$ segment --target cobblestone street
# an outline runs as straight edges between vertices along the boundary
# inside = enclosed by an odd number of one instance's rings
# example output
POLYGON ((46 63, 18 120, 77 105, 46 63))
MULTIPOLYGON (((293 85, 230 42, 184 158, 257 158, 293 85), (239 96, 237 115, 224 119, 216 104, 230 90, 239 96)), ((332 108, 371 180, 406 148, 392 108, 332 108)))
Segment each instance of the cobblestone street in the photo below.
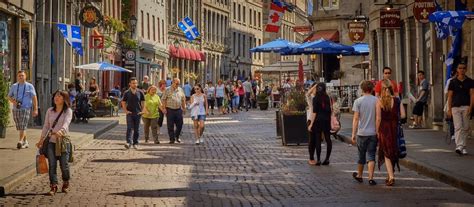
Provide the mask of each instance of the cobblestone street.
MULTIPOLYGON (((445 184, 403 168, 400 173, 396 172, 396 186, 387 188, 383 183, 386 176, 386 169, 376 170, 377 186, 368 186, 366 173, 363 184, 356 183, 350 175, 356 168, 357 148, 334 140, 330 166, 311 166, 307 164, 308 155, 306 146, 281 146, 281 139, 276 139, 275 126, 275 111, 252 111, 226 116, 213 116, 208 118, 205 133, 205 144, 196 146, 191 138, 191 120, 187 117, 182 138, 185 143, 170 145, 166 133, 166 126, 162 127, 161 144, 141 144, 139 150, 124 150, 125 130, 124 120, 120 120, 120 125, 75 152, 76 161, 72 167, 71 191, 67 194, 59 193, 53 197, 45 195, 49 188, 47 175, 38 176, 20 185, 4 198, 0 198, 0 205, 5 206, 20 205, 90 206, 109 205, 204 206, 369 206, 473 206, 474 196, 445 184)), ((323 150, 322 159, 326 156, 323 150)))

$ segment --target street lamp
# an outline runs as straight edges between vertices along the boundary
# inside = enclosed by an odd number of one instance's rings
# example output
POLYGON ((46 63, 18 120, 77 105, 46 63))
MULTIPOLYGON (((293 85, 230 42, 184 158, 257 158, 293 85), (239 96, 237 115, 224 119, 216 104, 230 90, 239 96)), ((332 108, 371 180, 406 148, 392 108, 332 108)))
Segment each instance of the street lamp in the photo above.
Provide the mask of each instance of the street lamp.
POLYGON ((131 31, 131 38, 133 38, 133 35, 135 31, 137 24, 137 19, 135 15, 133 15, 129 18, 129 22, 128 22, 131 28, 130 27, 131 31))

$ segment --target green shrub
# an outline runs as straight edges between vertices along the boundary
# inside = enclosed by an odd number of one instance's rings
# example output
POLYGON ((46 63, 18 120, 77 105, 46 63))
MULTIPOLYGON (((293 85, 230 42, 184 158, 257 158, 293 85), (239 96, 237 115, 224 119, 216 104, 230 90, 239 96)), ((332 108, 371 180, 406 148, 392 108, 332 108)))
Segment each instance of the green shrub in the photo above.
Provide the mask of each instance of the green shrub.
POLYGON ((8 89, 9 91, 8 85, 4 77, 3 71, 0 71, 0 126, 4 127, 8 126, 9 122, 10 105, 7 97, 8 95, 8 89))

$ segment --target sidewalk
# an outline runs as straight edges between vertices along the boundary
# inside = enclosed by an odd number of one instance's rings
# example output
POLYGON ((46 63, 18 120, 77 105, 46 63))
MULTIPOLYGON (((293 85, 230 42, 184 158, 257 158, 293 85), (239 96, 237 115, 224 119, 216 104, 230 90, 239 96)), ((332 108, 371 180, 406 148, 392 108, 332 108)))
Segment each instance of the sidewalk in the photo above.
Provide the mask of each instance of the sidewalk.
MULTIPOLYGON (((408 154, 406 158, 400 160, 400 164, 419 173, 436 179, 440 181, 474 194, 474 144, 474 139, 468 139, 468 145, 467 149, 470 154, 466 156, 460 156, 454 152, 455 147, 454 140, 449 146, 445 141, 445 132, 427 129, 408 129, 406 126, 404 130, 408 154)), ((344 113, 341 117, 341 122, 342 128, 339 133, 346 143, 351 143, 352 123, 352 114, 344 113)))
MULTIPOLYGON (((23 181, 32 177, 36 174, 35 161, 37 149, 35 145, 39 139, 41 131, 41 127, 35 127, 28 129, 27 134, 29 144, 29 148, 19 150, 15 147, 18 141, 18 134, 14 127, 11 127, 7 129, 6 139, 0 139, 0 169, 2 169, 0 172, 0 197, 4 196, 9 190, 23 181)), ((117 117, 98 117, 90 120, 88 124, 71 124, 70 129, 71 140, 76 149, 118 125, 117 117)))

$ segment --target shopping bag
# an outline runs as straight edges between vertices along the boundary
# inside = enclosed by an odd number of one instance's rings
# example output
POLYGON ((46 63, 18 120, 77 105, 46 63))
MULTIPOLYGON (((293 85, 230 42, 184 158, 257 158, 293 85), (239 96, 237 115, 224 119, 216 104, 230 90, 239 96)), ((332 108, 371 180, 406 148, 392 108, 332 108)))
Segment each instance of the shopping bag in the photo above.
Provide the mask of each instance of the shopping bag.
POLYGON ((36 168, 37 174, 43 174, 48 173, 48 165, 47 160, 45 156, 39 153, 39 151, 38 150, 36 157, 36 168))

